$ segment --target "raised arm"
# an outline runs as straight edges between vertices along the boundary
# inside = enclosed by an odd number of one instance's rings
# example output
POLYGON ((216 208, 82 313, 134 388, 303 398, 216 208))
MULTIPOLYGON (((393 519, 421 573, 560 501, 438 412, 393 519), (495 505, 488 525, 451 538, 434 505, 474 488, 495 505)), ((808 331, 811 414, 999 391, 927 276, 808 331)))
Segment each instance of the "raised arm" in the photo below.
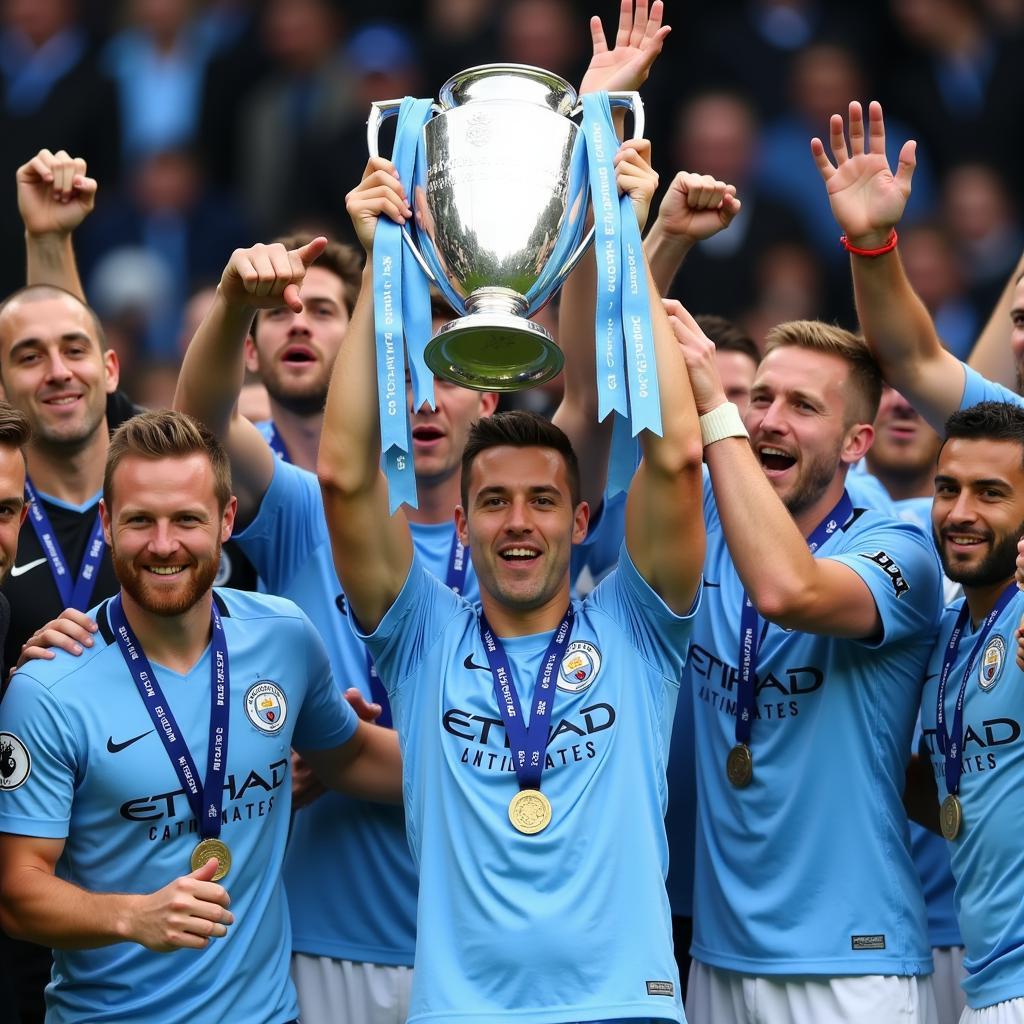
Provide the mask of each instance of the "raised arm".
POLYGON ((643 458, 628 492, 626 512, 626 547, 637 570, 675 613, 684 615, 692 605, 700 581, 705 552, 705 532, 702 505, 702 462, 698 416, 684 363, 662 302, 648 273, 652 328, 663 425, 663 437, 644 430, 640 436, 643 458))
POLYGON ((54 153, 45 148, 17 170, 16 177, 18 209, 24 225, 27 258, 26 281, 28 285, 53 285, 64 289, 85 302, 85 297, 72 245, 72 233, 93 210, 98 183, 86 175, 87 167, 84 159, 71 157, 64 149, 54 153))
POLYGON ((187 349, 179 375, 174 404, 175 409, 189 413, 207 425, 224 442, 231 460, 233 489, 238 499, 237 528, 242 528, 252 520, 273 477, 275 456, 258 429, 238 412, 237 406, 245 375, 244 344, 257 309, 288 305, 298 313, 303 308, 298 292, 307 270, 326 246, 326 238, 318 237, 299 249, 289 251, 279 243, 235 250, 223 272, 214 300, 187 349))
POLYGON ((644 249, 656 287, 661 295, 667 295, 675 276, 691 248, 698 242, 709 238, 728 227, 742 207, 734 186, 702 174, 680 171, 675 176, 659 206, 657 217, 644 242, 644 249))
POLYGON ((1020 386, 1017 361, 1011 341, 1014 332, 1019 332, 1019 337, 1024 337, 1024 290, 1021 286, 1021 279, 1024 274, 1024 254, 1022 254, 1010 275, 998 300, 967 361, 969 367, 988 379, 1002 385, 1010 390, 1019 392, 1020 386))
POLYGON ((331 376, 318 459, 318 469, 337 573, 357 622, 366 633, 374 631, 404 585, 413 559, 412 541, 404 511, 390 517, 386 481, 380 467, 381 454, 373 312, 374 288, 372 251, 378 218, 383 214, 402 224, 412 213, 392 163, 381 158, 371 158, 359 186, 347 195, 345 203, 361 243, 368 253, 360 294, 331 376))
MULTIPOLYGON (((850 255, 857 311, 862 330, 887 383, 903 394, 934 429, 942 433, 946 419, 959 408, 964 390, 964 373, 961 363, 942 346, 931 317, 908 281, 896 248, 879 256, 850 255)), ((846 141, 842 116, 837 114, 830 119, 830 143, 835 164, 828 159, 820 138, 811 140, 811 151, 827 190, 833 214, 851 246, 868 251, 886 247, 902 215, 911 191, 916 145, 911 139, 901 149, 897 173, 891 173, 885 154, 884 124, 881 106, 876 102, 870 103, 867 131, 860 103, 852 102, 849 108, 849 149, 846 141)))
MULTIPOLYGON (((813 558, 797 525, 767 479, 746 436, 731 436, 709 443, 704 450, 719 515, 732 560, 750 598, 762 617, 789 629, 842 637, 866 638, 877 633, 882 623, 871 591, 856 572, 834 560, 813 558), (771 558, 766 557, 766 538, 770 538, 771 558)), ((677 301, 666 303, 672 314, 671 322, 691 381, 698 413, 704 415, 728 403, 714 357, 715 346, 702 332, 688 311, 677 301)), ((852 438, 851 461, 870 445, 871 434, 852 438)))
POLYGON ((97 948, 124 941, 132 941, 159 953, 179 948, 203 949, 212 937, 223 937, 234 920, 227 891, 211 879, 218 866, 215 859, 151 894, 132 895, 89 892, 54 875, 64 844, 64 840, 1 834, 0 839, 0 925, 9 936, 60 949, 97 948))

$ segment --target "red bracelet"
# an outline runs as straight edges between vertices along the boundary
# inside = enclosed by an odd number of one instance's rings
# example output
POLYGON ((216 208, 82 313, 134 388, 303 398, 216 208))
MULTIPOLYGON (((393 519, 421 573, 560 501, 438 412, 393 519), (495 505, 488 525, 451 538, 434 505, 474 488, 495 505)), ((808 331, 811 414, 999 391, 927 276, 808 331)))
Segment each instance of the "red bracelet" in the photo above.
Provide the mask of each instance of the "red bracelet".
POLYGON ((894 227, 890 236, 884 245, 878 248, 872 249, 865 249, 854 246, 849 241, 845 233, 840 236, 840 243, 848 252, 854 255, 866 257, 876 257, 887 253, 891 251, 896 247, 898 240, 898 236, 894 227))

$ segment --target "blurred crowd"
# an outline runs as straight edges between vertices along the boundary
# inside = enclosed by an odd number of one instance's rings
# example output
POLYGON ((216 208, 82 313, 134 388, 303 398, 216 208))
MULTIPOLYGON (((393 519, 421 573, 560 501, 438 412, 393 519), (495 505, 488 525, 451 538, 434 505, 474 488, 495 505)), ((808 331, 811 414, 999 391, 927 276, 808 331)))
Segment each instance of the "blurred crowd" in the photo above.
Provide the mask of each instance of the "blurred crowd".
MULTIPOLYGON (((577 83, 591 51, 585 15, 615 16, 613 0, 394 0, 384 8, 342 0, 5 0, 0 8, 0 180, 13 182, 15 169, 44 147, 84 157, 100 188, 96 210, 75 237, 87 294, 119 350, 130 389, 145 403, 162 404, 176 376, 180 352, 231 249, 285 232, 318 231, 349 241, 343 196, 359 182, 366 157, 365 122, 370 101, 408 95, 435 96, 445 79, 467 66, 500 60, 543 66, 577 83)), ((648 128, 663 186, 681 169, 704 172, 736 185, 743 207, 733 226, 693 251, 672 293, 694 311, 731 316, 758 342, 769 326, 784 320, 820 317, 855 326, 847 265, 807 144, 852 97, 884 102, 892 163, 904 138, 918 139, 918 168, 900 247, 908 273, 952 352, 966 357, 1024 244, 1021 215, 1013 188, 1024 136, 1024 0, 722 0, 710 9, 667 11, 675 29, 644 91, 648 128)), ((24 282, 22 231, 14 203, 0 204, 0 295, 24 282)))

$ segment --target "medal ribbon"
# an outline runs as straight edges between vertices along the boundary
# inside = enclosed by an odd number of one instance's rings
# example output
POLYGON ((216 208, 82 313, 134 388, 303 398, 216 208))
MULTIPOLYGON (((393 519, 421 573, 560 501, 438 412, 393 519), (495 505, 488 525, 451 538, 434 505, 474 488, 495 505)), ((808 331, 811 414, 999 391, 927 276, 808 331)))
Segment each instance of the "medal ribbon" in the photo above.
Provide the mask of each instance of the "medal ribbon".
POLYGON ((630 442, 645 428, 662 435, 661 410, 647 284, 640 233, 630 198, 617 192, 613 159, 619 144, 606 92, 583 95, 583 131, 587 147, 595 228, 595 255, 597 266, 597 303, 595 325, 598 402, 598 420, 603 421, 612 411, 627 422, 629 430, 614 429, 609 472, 609 496, 627 487, 635 465, 635 444, 630 442))
POLYGON ((274 452, 276 456, 286 463, 291 463, 290 455, 283 439, 280 435, 273 421, 269 421, 267 440, 269 445, 274 452))
MULTIPOLYGON (((434 409, 433 378, 424 362, 424 350, 432 332, 428 282, 411 253, 405 251, 402 226, 382 215, 377 222, 373 250, 375 337, 382 461, 387 480, 391 515, 402 503, 417 507, 406 384, 406 353, 408 349, 414 408, 427 404, 434 409)), ((432 100, 404 98, 398 116, 393 161, 400 179, 412 197, 418 160, 422 161, 422 128, 431 116, 432 100)))
POLYGON ((227 646, 220 616, 215 602, 211 602, 212 637, 211 642, 211 701, 207 770, 201 789, 197 767, 147 658, 127 622, 119 595, 110 601, 108 614, 119 648, 153 724, 163 743, 196 819, 203 839, 219 837, 222 823, 221 815, 228 746, 229 706, 229 675, 227 646))
POLYGON ((951 795, 957 795, 962 771, 963 710, 967 685, 976 658, 996 620, 1017 591, 1017 585, 1012 581, 1001 594, 981 625, 965 667, 954 710, 951 735, 946 728, 945 701, 947 681, 957 654, 970 614, 966 600, 959 614, 944 653, 938 688, 936 714, 936 731, 939 750, 945 757, 945 772, 947 792, 951 795))
POLYGON ((570 605, 548 645, 535 684, 529 726, 525 724, 509 661, 499 638, 495 635, 481 610, 479 621, 481 637, 491 671, 493 685, 499 709, 511 747, 514 765, 520 789, 539 789, 549 737, 549 724, 554 698, 553 688, 556 665, 567 644, 572 630, 574 614, 570 605))
MULTIPOLYGON (((469 560, 468 550, 461 542, 456 531, 454 533, 449 558, 446 580, 446 586, 456 594, 463 596, 469 560)), ((386 689, 379 679, 372 657, 367 648, 366 654, 367 672, 371 699, 381 706, 382 710, 376 724, 388 728, 393 727, 393 717, 386 689)))
POLYGON ((69 566, 44 507, 30 481, 26 478, 25 489, 28 501, 29 518, 47 560, 64 608, 72 607, 84 613, 91 605, 91 599, 105 547, 102 523, 97 509, 95 526, 90 534, 77 577, 72 584, 69 566))
MULTIPOLYGON (((749 746, 755 707, 756 672, 760 645, 761 623, 756 609, 744 591, 741 613, 740 642, 738 661, 737 711, 735 737, 737 743, 749 746)), ((807 540, 809 550, 812 554, 842 526, 848 521, 853 512, 852 502, 845 490, 842 497, 834 508, 818 525, 807 540)))

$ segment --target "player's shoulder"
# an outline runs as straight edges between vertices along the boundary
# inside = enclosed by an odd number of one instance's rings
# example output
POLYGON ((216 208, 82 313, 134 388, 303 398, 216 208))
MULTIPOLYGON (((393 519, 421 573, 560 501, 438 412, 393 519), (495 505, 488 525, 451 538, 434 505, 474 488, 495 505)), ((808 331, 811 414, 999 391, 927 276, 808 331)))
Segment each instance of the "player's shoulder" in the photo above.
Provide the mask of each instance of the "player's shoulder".
POLYGON ((225 587, 218 587, 213 590, 215 600, 222 617, 228 617, 236 624, 254 624, 257 628, 271 621, 282 623, 292 623, 303 628, 309 619, 295 602, 285 597, 225 587))
POLYGON ((40 687, 62 702, 84 699, 95 700, 116 675, 123 662, 110 635, 102 629, 93 634, 93 644, 77 656, 58 649, 53 650, 53 659, 32 659, 17 670, 11 680, 11 687, 40 687))
POLYGON ((883 538, 892 545, 910 548, 917 548, 934 554, 934 542, 916 523, 885 511, 857 508, 848 524, 844 526, 840 534, 840 551, 861 546, 875 537, 883 538))

